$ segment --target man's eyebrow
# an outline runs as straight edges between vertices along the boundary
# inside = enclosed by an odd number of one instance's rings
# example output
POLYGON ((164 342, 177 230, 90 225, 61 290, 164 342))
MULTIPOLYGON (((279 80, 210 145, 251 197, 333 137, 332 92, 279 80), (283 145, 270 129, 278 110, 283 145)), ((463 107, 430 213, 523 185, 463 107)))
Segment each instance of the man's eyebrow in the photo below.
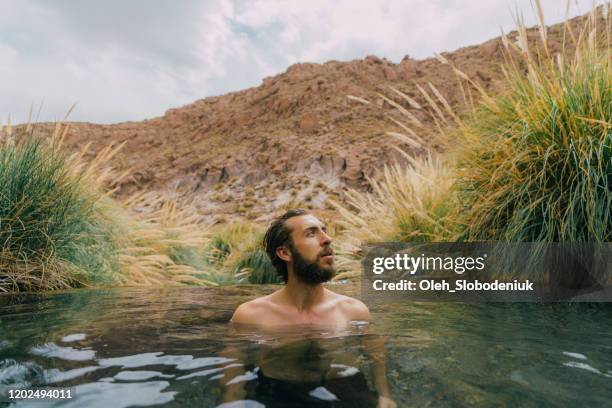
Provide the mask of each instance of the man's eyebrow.
POLYGON ((326 231, 326 226, 324 225, 320 225, 322 226, 313 226, 309 227, 304 230, 304 233, 306 233, 310 231, 315 231, 319 229, 319 228, 324 231, 326 231))

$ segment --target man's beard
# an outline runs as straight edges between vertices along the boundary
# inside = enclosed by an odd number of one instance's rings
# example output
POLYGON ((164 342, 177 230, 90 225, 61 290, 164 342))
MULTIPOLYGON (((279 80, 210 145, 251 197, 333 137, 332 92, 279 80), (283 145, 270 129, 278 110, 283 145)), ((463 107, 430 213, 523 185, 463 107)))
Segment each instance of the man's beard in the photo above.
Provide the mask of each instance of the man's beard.
POLYGON ((313 262, 308 262, 302 257, 298 250, 291 245, 290 248, 293 258, 293 267, 296 277, 305 284, 320 284, 329 281, 335 274, 335 269, 331 264, 328 268, 324 268, 319 265, 320 256, 313 262))

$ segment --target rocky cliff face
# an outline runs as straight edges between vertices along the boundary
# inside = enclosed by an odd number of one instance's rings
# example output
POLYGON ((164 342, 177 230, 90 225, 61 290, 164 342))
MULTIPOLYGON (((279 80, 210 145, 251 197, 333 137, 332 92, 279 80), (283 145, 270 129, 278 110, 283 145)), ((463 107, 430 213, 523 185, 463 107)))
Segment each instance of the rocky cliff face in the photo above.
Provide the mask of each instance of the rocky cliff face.
MULTIPOLYGON (((418 61, 406 56, 398 65, 372 55, 364 59, 347 62, 330 61, 324 64, 302 63, 291 66, 282 74, 264 79, 260 86, 221 96, 205 98, 183 107, 168 110, 163 117, 143 121, 104 125, 72 123, 66 139, 67 148, 77 150, 90 143, 89 156, 111 143, 126 143, 110 165, 122 171, 129 170, 129 175, 119 183, 118 196, 125 197, 137 192, 150 191, 192 203, 204 218, 237 217, 265 220, 281 207, 300 203, 313 208, 325 208, 328 197, 341 198, 345 188, 368 189, 368 181, 384 164, 400 159, 391 146, 397 142, 384 132, 402 130, 387 117, 395 114, 395 109, 375 95, 380 92, 408 108, 403 99, 392 92, 389 87, 395 87, 416 100, 424 109, 410 111, 427 126, 418 135, 427 140, 435 129, 427 110, 427 103, 415 85, 432 83, 456 110, 461 111, 465 105, 456 78, 451 69, 434 58, 418 61), (370 104, 360 103, 347 95, 365 98, 370 104)), ((442 55, 486 89, 497 88, 502 75, 499 66, 503 60, 501 38, 497 39, 442 55)), ((553 51, 559 51, 562 26, 553 26, 548 32, 553 51)), ((39 132, 50 132, 51 125, 38 124, 39 132)), ((539 34, 533 29, 529 34, 535 39, 539 34)), ((419 149, 411 148, 414 155, 422 153, 419 149)))

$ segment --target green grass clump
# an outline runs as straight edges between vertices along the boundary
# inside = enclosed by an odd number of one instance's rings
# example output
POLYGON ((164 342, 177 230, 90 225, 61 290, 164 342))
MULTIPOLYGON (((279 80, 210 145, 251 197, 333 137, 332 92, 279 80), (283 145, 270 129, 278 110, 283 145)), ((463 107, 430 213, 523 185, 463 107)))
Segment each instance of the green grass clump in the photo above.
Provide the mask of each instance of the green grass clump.
POLYGON ((176 245, 178 246, 170 246, 168 250, 168 256, 175 264, 180 265, 184 265, 189 266, 196 269, 202 269, 206 265, 208 260, 206 255, 204 251, 199 248, 195 248, 186 246, 176 245))
MULTIPOLYGON (((458 170, 458 190, 464 206, 460 211, 464 216, 465 238, 471 240, 497 240, 519 242, 544 241, 602 242, 612 240, 612 61, 609 46, 598 47, 597 41, 588 41, 586 36, 578 44, 575 56, 567 60, 540 55, 537 59, 523 49, 523 65, 528 66, 526 74, 512 58, 507 65, 508 89, 504 94, 482 105, 460 132, 466 146, 458 170)), ((596 32, 591 22, 586 31, 593 38, 596 32)))
POLYGON ((205 251, 206 252, 209 263, 213 265, 221 265, 230 254, 231 252, 231 243, 227 241, 221 236, 214 236, 205 251))
POLYGON ((8 291, 46 289, 55 289, 90 284, 111 282, 119 266, 112 255, 116 249, 112 239, 112 228, 100 220, 96 213, 99 197, 84 188, 82 177, 72 171, 70 158, 62 152, 55 141, 48 142, 29 133, 15 143, 10 136, 0 143, 0 242, 0 290, 8 291))
POLYGON ((263 231, 260 226, 250 222, 245 222, 219 226, 210 233, 212 237, 206 251, 209 262, 208 273, 210 280, 224 284, 249 282, 250 283, 280 283, 278 276, 262 246, 263 231))
POLYGON ((246 276, 249 283, 254 284, 282 283, 276 270, 262 247, 258 247, 246 254, 246 256, 237 263, 234 268, 234 273, 236 277, 246 276))

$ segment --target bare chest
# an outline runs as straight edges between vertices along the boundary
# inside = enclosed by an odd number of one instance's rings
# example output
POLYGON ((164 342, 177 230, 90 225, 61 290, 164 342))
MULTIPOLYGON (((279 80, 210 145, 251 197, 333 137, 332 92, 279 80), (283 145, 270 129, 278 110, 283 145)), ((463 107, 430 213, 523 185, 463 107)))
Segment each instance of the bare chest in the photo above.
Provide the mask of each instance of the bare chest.
POLYGON ((278 310, 272 311, 266 318, 266 324, 277 325, 318 325, 335 326, 349 324, 350 318, 337 307, 329 307, 327 308, 323 308, 311 310, 301 311, 293 309, 278 310))

